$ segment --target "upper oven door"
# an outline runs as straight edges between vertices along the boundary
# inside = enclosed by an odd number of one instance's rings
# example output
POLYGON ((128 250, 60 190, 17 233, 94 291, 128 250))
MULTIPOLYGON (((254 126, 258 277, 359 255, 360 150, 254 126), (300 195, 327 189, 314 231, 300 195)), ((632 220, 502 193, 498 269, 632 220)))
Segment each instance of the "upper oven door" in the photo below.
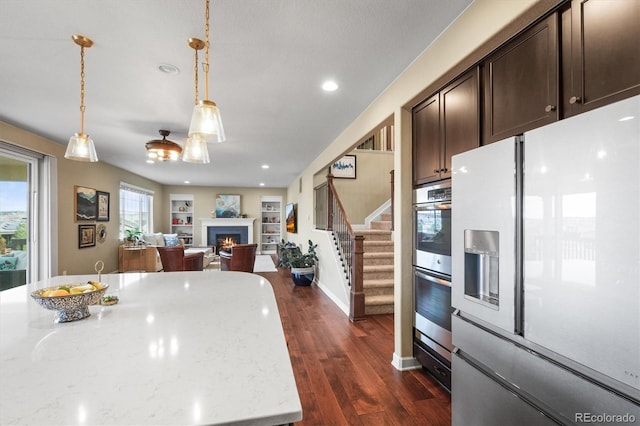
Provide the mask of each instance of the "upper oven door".
POLYGON ((447 275, 451 276, 451 202, 448 200, 417 204, 414 205, 414 228, 415 265, 447 275))

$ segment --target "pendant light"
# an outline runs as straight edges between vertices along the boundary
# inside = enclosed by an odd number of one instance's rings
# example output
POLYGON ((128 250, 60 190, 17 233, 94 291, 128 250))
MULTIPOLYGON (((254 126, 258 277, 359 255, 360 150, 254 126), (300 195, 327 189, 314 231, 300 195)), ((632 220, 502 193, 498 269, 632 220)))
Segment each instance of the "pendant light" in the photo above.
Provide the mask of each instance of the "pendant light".
POLYGON ((72 38, 75 43, 81 47, 81 88, 80 92, 81 96, 80 108, 81 116, 81 125, 80 132, 74 134, 70 139, 64 157, 71 160, 90 162, 97 162, 98 158, 95 149, 93 140, 88 135, 84 133, 84 113, 85 109, 84 100, 84 49, 89 48, 93 45, 93 41, 82 35, 73 35, 72 38))
POLYGON ((151 140, 145 144, 147 151, 148 158, 155 161, 176 161, 179 159, 183 149, 176 143, 166 139, 171 132, 167 130, 159 130, 160 135, 163 136, 162 140, 151 140))
POLYGON ((194 108, 188 135, 190 136, 197 134, 206 141, 217 142, 222 142, 226 139, 219 110, 214 102, 209 100, 208 91, 209 53, 210 44, 209 41, 209 7, 210 1, 206 0, 205 15, 205 32, 206 38, 205 51, 206 57, 204 65, 205 75, 205 99, 198 102, 194 108))
MULTIPOLYGON (((194 133, 189 135, 184 145, 182 160, 186 162, 205 164, 210 162, 206 141, 200 133, 194 133)), ((202 49, 206 45, 203 41, 197 38, 190 38, 188 43, 190 47, 194 49, 195 54, 194 79, 195 106, 198 106, 198 51, 202 49)))

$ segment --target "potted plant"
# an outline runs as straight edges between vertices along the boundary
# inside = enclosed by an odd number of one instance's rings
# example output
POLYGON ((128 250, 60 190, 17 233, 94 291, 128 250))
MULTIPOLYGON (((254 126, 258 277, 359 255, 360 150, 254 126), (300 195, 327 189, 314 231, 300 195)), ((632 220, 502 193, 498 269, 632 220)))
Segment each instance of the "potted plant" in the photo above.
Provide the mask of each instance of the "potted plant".
POLYGON ((282 247, 286 249, 280 250, 280 257, 278 266, 287 267, 291 269, 291 274, 294 284, 298 286, 309 286, 314 281, 315 275, 315 266, 318 260, 316 252, 317 245, 310 240, 309 239, 307 253, 303 253, 301 249, 297 246, 291 247, 282 247))
POLYGON ((129 245, 136 245, 139 240, 139 238, 142 233, 138 228, 128 228, 126 229, 125 230, 125 238, 129 245))

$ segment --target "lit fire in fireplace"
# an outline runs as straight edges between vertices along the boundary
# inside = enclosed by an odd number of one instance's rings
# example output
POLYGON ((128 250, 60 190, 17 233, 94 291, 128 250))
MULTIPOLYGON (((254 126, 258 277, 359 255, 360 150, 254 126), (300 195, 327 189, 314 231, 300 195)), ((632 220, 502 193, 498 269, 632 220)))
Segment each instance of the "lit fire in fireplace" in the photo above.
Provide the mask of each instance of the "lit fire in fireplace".
POLYGON ((226 238, 225 238, 221 245, 222 245, 222 248, 226 250, 231 248, 234 244, 235 246, 235 242, 232 237, 228 237, 226 238))

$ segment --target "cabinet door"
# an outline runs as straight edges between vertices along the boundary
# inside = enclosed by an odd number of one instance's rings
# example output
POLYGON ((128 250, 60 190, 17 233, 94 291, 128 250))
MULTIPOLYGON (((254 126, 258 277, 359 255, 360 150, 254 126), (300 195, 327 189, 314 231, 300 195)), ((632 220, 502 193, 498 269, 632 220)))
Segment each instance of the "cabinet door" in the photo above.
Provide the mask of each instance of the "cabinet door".
MULTIPOLYGON (((563 41, 563 56, 569 59, 562 65, 570 67, 569 80, 564 82, 563 101, 567 116, 578 114, 640 93, 640 0, 572 0, 570 30, 563 29, 563 35, 571 37, 567 42, 563 41)), ((568 24, 567 20, 563 18, 563 24, 568 24)))
POLYGON ((418 185, 439 179, 440 173, 440 139, 439 116, 439 95, 436 94, 415 107, 413 113, 413 184, 418 185))
POLYGON ((451 157, 454 155, 479 147, 480 129, 479 114, 480 109, 478 92, 479 88, 479 69, 475 68, 460 77, 441 91, 441 126, 443 154, 441 178, 451 177, 451 157))
POLYGON ((558 57, 557 14, 552 14, 546 19, 523 33, 499 49, 483 63, 485 103, 485 133, 484 144, 494 142, 558 120, 558 57))

